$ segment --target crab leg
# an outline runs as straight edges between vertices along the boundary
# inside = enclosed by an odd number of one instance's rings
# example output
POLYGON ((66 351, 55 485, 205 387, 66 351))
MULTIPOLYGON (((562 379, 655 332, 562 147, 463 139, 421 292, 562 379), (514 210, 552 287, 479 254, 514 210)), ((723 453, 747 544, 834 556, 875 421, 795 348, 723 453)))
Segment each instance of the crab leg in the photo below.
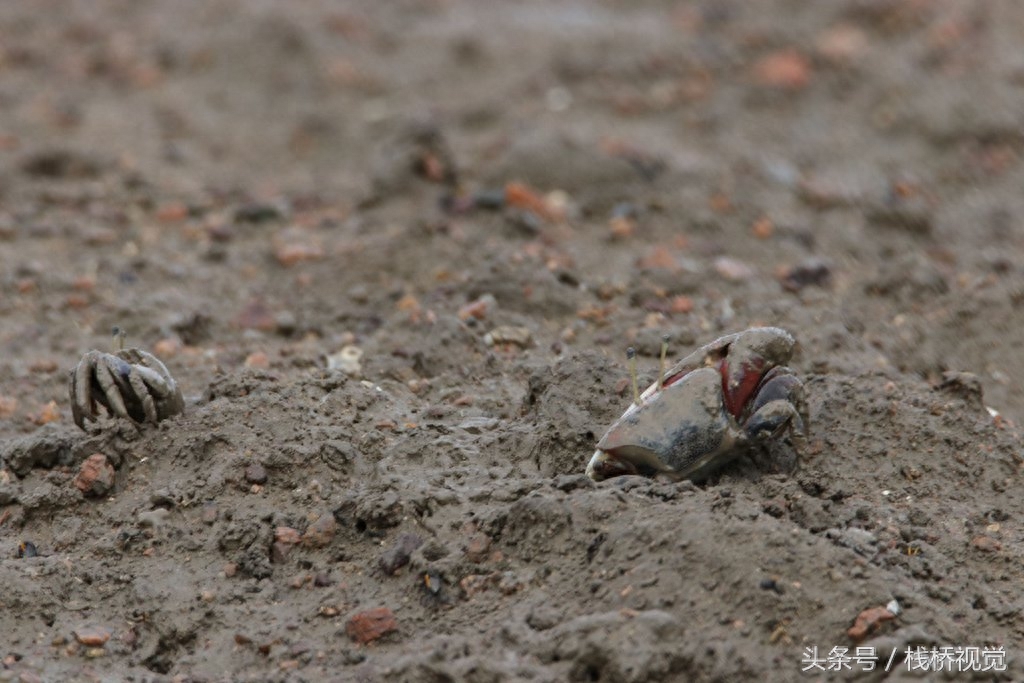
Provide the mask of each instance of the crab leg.
POLYGON ((130 417, 120 392, 120 389, 115 372, 109 366, 108 362, 98 362, 95 367, 95 377, 100 386, 107 401, 106 406, 117 416, 130 419, 130 417))
POLYGON ((135 365, 133 374, 138 375, 143 381, 148 393, 155 394, 157 398, 163 398, 171 394, 171 390, 165 379, 156 372, 150 368, 139 365, 135 365))
POLYGON ((80 428, 85 429, 85 421, 95 419, 96 406, 91 394, 91 384, 89 375, 93 363, 83 360, 72 373, 72 394, 74 398, 72 402, 72 410, 74 421, 80 428))
POLYGON ((132 372, 128 375, 128 380, 131 387, 142 406, 146 419, 154 424, 158 421, 157 410, 153 397, 141 372, 145 368, 135 367, 132 372))
POLYGON ((153 394, 158 399, 157 408, 158 418, 161 419, 184 411, 184 402, 180 392, 174 384, 170 374, 165 365, 154 356, 143 352, 136 367, 153 394))

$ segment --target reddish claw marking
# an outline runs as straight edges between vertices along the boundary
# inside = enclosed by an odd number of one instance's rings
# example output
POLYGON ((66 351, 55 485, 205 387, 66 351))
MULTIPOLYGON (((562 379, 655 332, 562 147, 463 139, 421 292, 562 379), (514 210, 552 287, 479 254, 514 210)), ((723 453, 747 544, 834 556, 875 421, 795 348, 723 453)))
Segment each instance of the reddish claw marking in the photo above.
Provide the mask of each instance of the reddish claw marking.
POLYGON ((765 363, 765 359, 759 358, 751 362, 743 362, 738 373, 738 381, 732 386, 731 376, 728 359, 723 359, 719 364, 722 380, 723 397, 726 408, 731 415, 738 419, 748 401, 760 384, 765 363))

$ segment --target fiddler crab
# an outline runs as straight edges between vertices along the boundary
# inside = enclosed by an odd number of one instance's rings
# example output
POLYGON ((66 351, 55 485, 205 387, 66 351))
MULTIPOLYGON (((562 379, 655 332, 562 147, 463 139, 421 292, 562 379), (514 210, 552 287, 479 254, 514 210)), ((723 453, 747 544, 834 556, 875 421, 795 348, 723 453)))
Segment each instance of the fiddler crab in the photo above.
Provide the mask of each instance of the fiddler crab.
POLYGON ((85 422, 98 420, 97 403, 103 406, 110 415, 133 420, 137 423, 149 422, 153 423, 184 412, 184 400, 180 390, 165 365, 153 355, 137 348, 124 348, 125 331, 115 327, 113 332, 120 348, 114 353, 106 353, 96 350, 88 351, 71 372, 69 390, 74 421, 81 429, 86 430, 85 422))
POLYGON ((667 338, 663 338, 659 379, 641 394, 637 388, 634 350, 628 350, 632 373, 634 402, 601 438, 585 472, 595 481, 626 474, 667 477, 672 480, 701 479, 750 448, 777 438, 788 430, 798 455, 805 443, 809 423, 802 383, 786 364, 792 357, 796 341, 787 331, 773 327, 760 327, 721 337, 695 351, 665 372, 667 338))

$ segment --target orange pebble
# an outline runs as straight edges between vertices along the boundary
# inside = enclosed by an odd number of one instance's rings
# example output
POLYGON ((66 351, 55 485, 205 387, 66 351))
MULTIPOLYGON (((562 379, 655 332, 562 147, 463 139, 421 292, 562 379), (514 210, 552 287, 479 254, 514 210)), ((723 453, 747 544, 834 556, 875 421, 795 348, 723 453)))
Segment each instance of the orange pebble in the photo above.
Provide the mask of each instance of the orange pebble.
POLYGON ((189 214, 189 209, 184 203, 178 202, 172 202, 159 207, 156 212, 156 218, 160 221, 166 223, 180 222, 186 219, 189 214))
POLYGON ((613 239, 625 239, 630 237, 636 232, 637 224, 635 220, 627 216, 615 216, 610 221, 610 232, 613 239))
POLYGON ((551 218, 551 212, 545 200, 536 192, 524 183, 516 182, 510 182, 505 187, 505 202, 510 206, 531 211, 539 217, 546 219, 551 218))
POLYGON ((244 362, 245 366, 250 368, 265 369, 269 367, 270 363, 268 355, 262 351, 257 351, 248 355, 244 362))
POLYGON ((181 344, 176 338, 165 338, 155 342, 153 349, 155 354, 159 357, 173 357, 181 350, 181 344))
POLYGON ((762 216, 755 221, 752 226, 752 232, 754 236, 760 239, 768 239, 774 234, 774 225, 770 218, 766 216, 762 216))
POLYGON ((683 295, 677 295, 672 298, 670 302, 670 311, 673 313, 691 313, 694 307, 693 301, 690 297, 683 295))
POLYGON ((753 77, 759 84, 781 89, 793 91, 803 89, 811 82, 811 65, 809 60, 795 49, 787 48, 766 55, 757 61, 753 68, 753 77))
POLYGON ((0 418, 4 418, 12 415, 17 411, 19 403, 16 398, 7 396, 0 396, 0 418))
POLYGON ((44 425, 58 420, 62 417, 56 401, 52 400, 44 406, 42 408, 38 413, 33 416, 33 422, 38 425, 44 425))

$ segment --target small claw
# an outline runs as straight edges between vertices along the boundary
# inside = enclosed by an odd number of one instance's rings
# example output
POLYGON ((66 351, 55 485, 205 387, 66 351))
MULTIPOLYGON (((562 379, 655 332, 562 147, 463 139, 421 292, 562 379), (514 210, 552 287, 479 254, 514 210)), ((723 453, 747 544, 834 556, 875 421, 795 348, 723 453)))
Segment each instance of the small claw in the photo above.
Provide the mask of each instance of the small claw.
POLYGON ((592 457, 586 469, 586 475, 596 482, 615 477, 626 475, 636 475, 663 478, 669 481, 678 481, 686 476, 675 471, 661 462, 653 452, 644 452, 636 450, 629 453, 627 457, 619 457, 614 454, 598 449, 592 457))
POLYGON ((588 464, 586 470, 586 475, 595 481, 601 481, 613 477, 638 473, 637 467, 628 461, 619 459, 608 453, 601 450, 597 450, 588 464))
POLYGON ((754 328, 739 334, 729 345, 726 356, 720 362, 723 396, 728 412, 739 419, 745 407, 758 388, 767 368, 785 365, 791 358, 796 344, 795 339, 787 332, 779 328, 754 328))
POLYGON ((804 440, 808 434, 809 426, 809 416, 802 382, 786 367, 776 367, 767 373, 750 408, 750 415, 746 426, 753 425, 755 416, 761 424, 756 430, 762 431, 770 426, 769 420, 784 421, 788 420, 795 439, 804 440), (790 406, 789 417, 779 414, 785 409, 774 407, 774 403, 790 406))
POLYGON ((768 403, 751 416, 744 426, 744 430, 752 441, 763 442, 781 434, 788 426, 798 441, 803 441, 805 430, 804 422, 794 405, 785 400, 776 400, 768 403))

